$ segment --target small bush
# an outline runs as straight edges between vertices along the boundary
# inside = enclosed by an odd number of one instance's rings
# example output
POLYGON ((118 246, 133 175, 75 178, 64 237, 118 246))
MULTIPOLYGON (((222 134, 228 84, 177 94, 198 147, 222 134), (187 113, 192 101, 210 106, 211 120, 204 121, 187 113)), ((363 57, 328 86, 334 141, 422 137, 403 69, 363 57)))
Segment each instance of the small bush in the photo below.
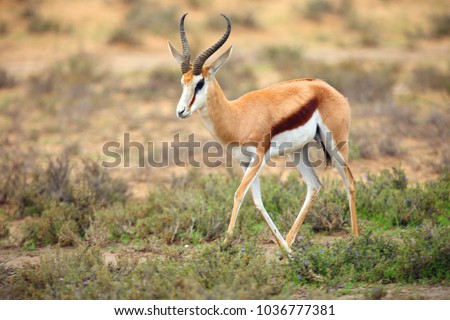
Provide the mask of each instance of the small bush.
POLYGON ((344 17, 347 16, 354 14, 354 9, 355 11, 354 4, 354 0, 341 0, 337 6, 335 10, 336 14, 344 16, 344 17))
POLYGON ((179 17, 177 13, 177 8, 173 6, 162 5, 158 2, 153 0, 134 0, 125 2, 129 7, 122 24, 114 30, 108 39, 108 44, 122 44, 130 46, 136 46, 141 44, 140 33, 145 32, 151 32, 156 34, 165 35, 177 31, 173 27, 179 23, 179 17))
POLYGON ((400 68, 398 64, 378 62, 358 61, 351 60, 334 63, 326 63, 315 60, 305 59, 300 48, 277 46, 270 46, 261 50, 260 57, 270 65, 281 75, 283 80, 305 77, 313 77, 321 79, 327 82, 349 98, 350 102, 372 103, 378 101, 382 102, 385 104, 393 100, 393 90, 398 78, 400 68))
POLYGON ((450 14, 448 13, 442 13, 438 14, 434 14, 430 16, 429 21, 431 25, 431 36, 435 38, 439 38, 448 37, 450 33, 450 14))
POLYGON ((402 243, 400 252, 397 258, 401 280, 409 282, 413 282, 422 279, 429 279, 435 282, 440 281, 444 279, 448 279, 449 273, 448 266, 450 262, 449 239, 448 227, 444 228, 435 228, 427 224, 419 226, 411 231, 402 233, 402 243))
POLYGON ((163 97, 172 97, 174 98, 180 93, 179 88, 179 82, 181 77, 181 73, 178 68, 169 69, 166 67, 158 67, 151 71, 150 75, 148 77, 148 82, 146 82, 143 89, 144 97, 152 98, 163 97))
POLYGON ((306 6, 304 10, 304 17, 308 19, 316 21, 320 21, 322 18, 324 14, 332 13, 334 10, 333 4, 328 0, 309 0, 306 2, 306 6))
MULTIPOLYGON (((448 125, 450 124, 450 114, 447 110, 437 109, 437 108, 430 111, 429 117, 427 121, 428 126, 426 128, 427 133, 424 133, 423 136, 431 138, 436 141, 435 139, 443 141, 445 146, 445 141, 450 137, 450 133, 448 129, 448 125)), ((446 148, 444 146, 444 153, 446 148)))
POLYGON ((76 189, 74 195, 75 199, 88 196, 88 198, 93 197, 97 206, 105 207, 117 202, 124 203, 128 197, 127 192, 128 187, 126 182, 119 178, 113 178, 106 168, 99 166, 96 162, 88 160, 84 160, 78 176, 73 183, 82 187, 78 194, 76 189))
MULTIPOLYGON (((24 152, 20 149, 15 149, 15 154, 12 146, 2 145, 0 152, 0 204, 17 203, 19 194, 25 187, 30 174, 30 170, 34 163, 28 160, 24 152)), ((31 155, 31 152, 27 153, 31 155)))
POLYGON ((159 2, 151 0, 152 1, 141 1, 133 2, 126 16, 124 26, 128 29, 133 30, 150 31, 157 34, 168 34, 177 30, 172 27, 179 23, 179 19, 176 7, 174 6, 162 6, 159 2))
POLYGON ((58 244, 64 246, 75 244, 80 238, 84 237, 94 218, 94 214, 96 210, 117 202, 125 202, 126 194, 126 186, 123 181, 112 179, 104 170, 89 162, 85 162, 84 166, 75 177, 71 164, 67 158, 60 158, 54 161, 50 159, 46 171, 37 171, 29 183, 25 185, 25 190, 18 190, 19 196, 17 201, 23 201, 17 205, 23 210, 23 215, 33 215, 26 222, 23 229, 23 237, 22 244, 27 248, 34 248, 38 246, 53 244, 58 244))
POLYGON ((145 216, 145 208, 126 206, 116 203, 116 204, 100 210, 96 211, 93 218, 93 222, 88 231, 86 236, 90 243, 103 245, 108 242, 121 242, 126 244, 131 240, 137 239, 137 240, 145 238, 146 234, 139 225, 145 216))
POLYGON ((72 245, 86 232, 86 226, 82 222, 93 218, 84 216, 81 212, 78 212, 74 206, 70 204, 64 203, 57 204, 56 202, 51 204, 48 208, 43 211, 41 217, 28 217, 22 227, 22 243, 25 248, 33 248, 40 246, 54 244, 58 243, 63 246, 72 245))
POLYGON ((217 239, 221 237, 228 223, 228 213, 231 209, 232 203, 233 186, 236 186, 236 181, 230 181, 219 176, 211 176, 210 178, 202 177, 191 182, 185 188, 167 189, 150 195, 148 201, 145 218, 138 222, 138 233, 144 236, 155 235, 160 237, 165 243, 170 244, 177 241, 190 242, 208 241, 217 239), (191 196, 194 189, 196 197, 191 196), (172 197, 175 191, 178 197, 172 197))
POLYGON ((3 36, 8 34, 9 32, 9 25, 4 21, 0 20, 0 36, 3 36))
MULTIPOLYGON (((76 167, 70 159, 63 155, 57 159, 49 158, 46 164, 41 167, 17 157, 13 160, 6 156, 0 159, 0 168, 6 169, 0 173, 2 186, 0 197, 1 203, 7 203, 13 205, 17 216, 40 215, 50 202, 65 203, 72 203, 79 212, 92 212, 95 207, 103 207, 115 202, 125 202, 127 195, 127 186, 124 181, 112 178, 104 168, 100 168, 96 163, 89 161, 84 161, 80 167, 76 167)), ((89 221, 80 222, 84 227, 89 221)))
MULTIPOLYGON (((262 193, 266 209, 272 214, 275 221, 281 232, 289 230, 295 220, 306 197, 306 185, 299 174, 293 173, 288 177, 287 181, 283 182, 277 181, 276 177, 268 177, 262 180, 262 193)), ((347 217, 348 206, 346 202, 346 194, 344 189, 339 185, 338 181, 326 181, 323 188, 319 193, 314 202, 305 221, 311 228, 314 232, 342 230, 347 221, 349 220, 343 217, 347 217)))
POLYGON ((123 254, 118 256, 116 265, 107 264, 102 258, 101 252, 95 248, 82 248, 74 253, 43 257, 38 265, 27 265, 16 273, 0 282, 0 298, 5 299, 161 299, 280 299, 288 297, 288 289, 282 268, 276 268, 277 261, 268 261, 262 252, 252 245, 245 246, 222 252, 217 246, 210 246, 193 255, 187 255, 182 251, 176 250, 174 257, 168 256, 163 259, 149 258, 138 264, 138 259, 123 254))
POLYGON ((40 15, 34 15, 29 21, 27 27, 28 32, 40 34, 41 33, 53 32, 57 33, 63 30, 59 23, 53 20, 47 19, 42 18, 40 15))
MULTIPOLYGON (((139 214, 139 218, 131 224, 119 223, 118 229, 128 228, 128 234, 146 238, 154 235, 168 244, 181 242, 195 243, 217 240, 224 235, 233 203, 233 195, 239 182, 237 178, 225 178, 218 176, 204 177, 191 176, 186 184, 167 189, 163 189, 150 195, 143 213, 139 214), (173 197, 174 192, 177 196, 173 197)), ((424 187, 420 186, 408 187, 408 179, 402 170, 394 168, 391 172, 387 170, 377 175, 368 175, 367 181, 356 182, 358 214, 361 218, 376 222, 380 226, 388 228, 394 226, 415 226, 426 221, 439 225, 445 225, 447 221, 443 217, 448 209, 447 201, 450 197, 444 193, 449 183, 447 175, 424 187)), ((280 182, 275 176, 263 177, 261 184, 263 201, 267 210, 282 233, 286 233, 290 228, 297 215, 306 196, 306 187, 297 174, 291 174, 286 182, 280 182)), ((349 212, 347 196, 344 188, 339 181, 327 181, 315 201, 305 221, 314 232, 343 230, 349 223, 349 212)), ((265 224, 249 196, 242 206, 238 221, 239 236, 245 238, 256 235, 269 240, 271 236, 265 224)), ((118 232, 115 239, 122 233, 118 232)))
POLYGON ((373 134, 365 128, 361 129, 357 128, 353 128, 350 133, 350 141, 349 143, 350 147, 349 151, 350 155, 349 154, 350 159, 354 159, 355 160, 359 158, 366 159, 374 159, 378 154, 378 147, 375 142, 376 140, 373 134))
POLYGON ((320 244, 304 238, 296 243, 291 267, 294 275, 300 283, 324 283, 330 286, 340 286, 351 285, 356 282, 381 283, 391 283, 414 282, 420 279, 438 282, 445 279, 449 276, 448 265, 450 257, 449 252, 449 237, 445 229, 421 227, 416 230, 412 230, 404 232, 400 241, 389 237, 365 235, 347 240, 340 239, 332 243, 320 244))
POLYGON ((78 94, 82 94, 83 88, 77 88, 84 83, 87 89, 105 79, 108 75, 105 71, 100 68, 98 60, 93 56, 80 52, 58 63, 50 69, 46 70, 41 74, 30 77, 29 90, 32 95, 44 93, 58 93, 58 91, 62 90, 61 86, 68 86, 68 92, 78 89, 78 94))
POLYGON ((132 30, 124 28, 119 28, 114 31, 109 38, 108 43, 111 44, 120 44, 130 46, 137 46, 141 44, 141 42, 134 32, 132 30))
POLYGON ((385 103, 392 101, 393 97, 393 89, 398 77, 399 68, 398 65, 386 63, 375 63, 371 64, 352 61, 345 61, 334 65, 317 62, 313 62, 305 63, 305 69, 302 73, 310 77, 316 77, 325 80, 349 98, 350 102, 372 103, 376 101, 381 101, 385 103))
POLYGON ((78 53, 56 64, 52 67, 36 75, 31 76, 28 82, 28 95, 33 97, 32 101, 40 107, 52 108, 50 111, 58 116, 57 122, 67 130, 74 129, 79 130, 81 126, 87 125, 90 118, 87 115, 94 111, 110 105, 110 98, 111 82, 104 80, 108 79, 108 72, 104 70, 96 57, 83 53, 78 53))
POLYGON ((449 150, 448 148, 444 150, 441 156, 440 161, 432 163, 432 166, 435 172, 442 174, 448 172, 450 172, 450 148, 449 150))
POLYGON ((303 56, 303 52, 301 48, 297 47, 287 46, 269 46, 261 50, 260 56, 264 60, 269 64, 277 71, 285 77, 287 78, 296 77, 300 77, 303 75, 298 71, 303 68, 305 64, 305 60, 303 56))
POLYGON ((205 0, 188 0, 188 4, 193 8, 197 9, 202 7, 206 5, 207 3, 207 1, 205 0))
POLYGON ((450 80, 448 76, 450 68, 450 61, 444 70, 432 65, 420 65, 413 69, 410 81, 410 87, 414 90, 424 91, 431 90, 442 91, 450 93, 450 80))
POLYGON ((444 218, 449 208, 447 203, 449 196, 445 190, 449 188, 450 181, 447 173, 442 175, 439 179, 424 186, 417 185, 413 187, 408 187, 408 178, 402 170, 393 167, 392 171, 384 170, 378 175, 368 175, 366 183, 357 183, 357 201, 358 213, 361 217, 378 222, 386 227, 399 226, 418 225, 427 221, 436 224, 444 224, 448 223, 444 218))
POLYGON ((0 68, 0 89, 6 88, 10 88, 15 87, 17 83, 14 77, 8 73, 5 69, 0 68))
POLYGON ((382 287, 378 286, 376 287, 370 288, 369 291, 365 293, 365 298, 369 300, 380 300, 384 298, 387 294, 387 291, 382 287))
POLYGON ((9 231, 8 222, 7 224, 8 219, 6 215, 3 214, 1 208, 0 210, 0 240, 9 236, 9 231))
POLYGON ((26 1, 24 8, 22 9, 20 13, 20 17, 26 19, 30 19, 38 15, 38 7, 39 3, 35 1, 26 1))
MULTIPOLYGON (((233 26, 240 26, 251 29, 259 29, 260 25, 255 15, 255 12, 251 11, 246 11, 239 13, 232 13, 227 15, 232 22, 233 26)), ((215 30, 224 30, 226 25, 223 19, 221 19, 217 16, 211 16, 208 18, 207 25, 208 27, 215 30)))
POLYGON ((398 156, 402 154, 403 152, 400 147, 398 141, 398 140, 393 138, 394 135, 388 135, 390 134, 383 136, 379 143, 378 148, 379 151, 381 155, 390 156, 398 156))
POLYGON ((345 16, 347 23, 348 28, 355 31, 359 32, 360 38, 359 40, 361 45, 367 47, 375 47, 379 46, 381 40, 380 39, 381 27, 374 21, 366 18, 362 18, 358 15, 356 11, 349 11, 345 16))

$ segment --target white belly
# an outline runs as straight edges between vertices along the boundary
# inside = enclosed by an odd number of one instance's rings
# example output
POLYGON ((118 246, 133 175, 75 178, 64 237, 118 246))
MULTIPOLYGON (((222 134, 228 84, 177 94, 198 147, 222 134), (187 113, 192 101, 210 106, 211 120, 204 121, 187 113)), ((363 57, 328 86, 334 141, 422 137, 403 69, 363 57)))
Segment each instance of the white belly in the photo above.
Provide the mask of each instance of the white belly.
POLYGON ((317 128, 317 124, 320 116, 319 117, 318 111, 315 111, 310 119, 304 125, 297 128, 291 130, 285 131, 273 137, 272 140, 271 146, 269 150, 271 156, 275 156, 284 155, 295 151, 300 149, 309 142, 313 140, 315 136, 317 128))

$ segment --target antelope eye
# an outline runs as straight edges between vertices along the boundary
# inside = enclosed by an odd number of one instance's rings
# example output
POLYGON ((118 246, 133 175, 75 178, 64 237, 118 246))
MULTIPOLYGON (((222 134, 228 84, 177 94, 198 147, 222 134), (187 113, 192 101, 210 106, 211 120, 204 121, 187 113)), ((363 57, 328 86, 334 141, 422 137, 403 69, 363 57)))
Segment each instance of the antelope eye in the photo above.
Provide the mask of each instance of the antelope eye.
POLYGON ((197 84, 195 88, 195 93, 196 93, 203 88, 205 81, 204 83, 204 79, 201 79, 197 84))

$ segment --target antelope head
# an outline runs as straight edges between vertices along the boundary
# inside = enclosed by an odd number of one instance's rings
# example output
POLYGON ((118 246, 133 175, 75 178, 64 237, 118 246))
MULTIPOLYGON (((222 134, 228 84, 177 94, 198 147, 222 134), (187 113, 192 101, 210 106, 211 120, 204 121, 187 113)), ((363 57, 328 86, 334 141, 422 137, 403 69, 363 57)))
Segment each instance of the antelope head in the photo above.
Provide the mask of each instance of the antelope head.
POLYGON ((205 106, 207 99, 208 86, 221 66, 227 61, 232 51, 232 46, 225 52, 213 63, 209 66, 204 66, 207 59, 212 55, 225 43, 229 36, 231 31, 231 23, 229 18, 222 14, 227 23, 227 29, 221 38, 214 44, 203 52, 195 59, 192 65, 190 59, 191 54, 189 45, 184 28, 184 21, 187 14, 184 14, 180 21, 180 34, 183 50, 183 54, 177 51, 172 44, 168 42, 170 52, 175 59, 181 66, 182 77, 181 78, 181 84, 183 89, 176 111, 178 117, 183 119, 191 116, 193 112, 205 106))

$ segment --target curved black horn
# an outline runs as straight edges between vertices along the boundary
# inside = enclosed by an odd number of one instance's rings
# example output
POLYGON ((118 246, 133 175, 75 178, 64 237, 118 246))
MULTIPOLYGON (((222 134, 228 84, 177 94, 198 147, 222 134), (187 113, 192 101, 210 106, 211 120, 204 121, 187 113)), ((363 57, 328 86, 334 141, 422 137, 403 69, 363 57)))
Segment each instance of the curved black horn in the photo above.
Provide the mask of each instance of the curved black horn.
POLYGON ((182 44, 183 52, 183 61, 181 64, 181 70, 183 74, 184 74, 190 70, 190 49, 186 34, 184 28, 184 21, 187 14, 186 12, 182 17, 180 21, 180 35, 182 44))
POLYGON ((221 38, 213 45, 198 56, 194 62, 193 73, 195 75, 200 75, 202 70, 203 65, 208 58, 213 54, 225 43, 229 36, 231 31, 231 22, 229 18, 223 14, 220 14, 226 19, 227 23, 227 28, 225 32, 221 38))

